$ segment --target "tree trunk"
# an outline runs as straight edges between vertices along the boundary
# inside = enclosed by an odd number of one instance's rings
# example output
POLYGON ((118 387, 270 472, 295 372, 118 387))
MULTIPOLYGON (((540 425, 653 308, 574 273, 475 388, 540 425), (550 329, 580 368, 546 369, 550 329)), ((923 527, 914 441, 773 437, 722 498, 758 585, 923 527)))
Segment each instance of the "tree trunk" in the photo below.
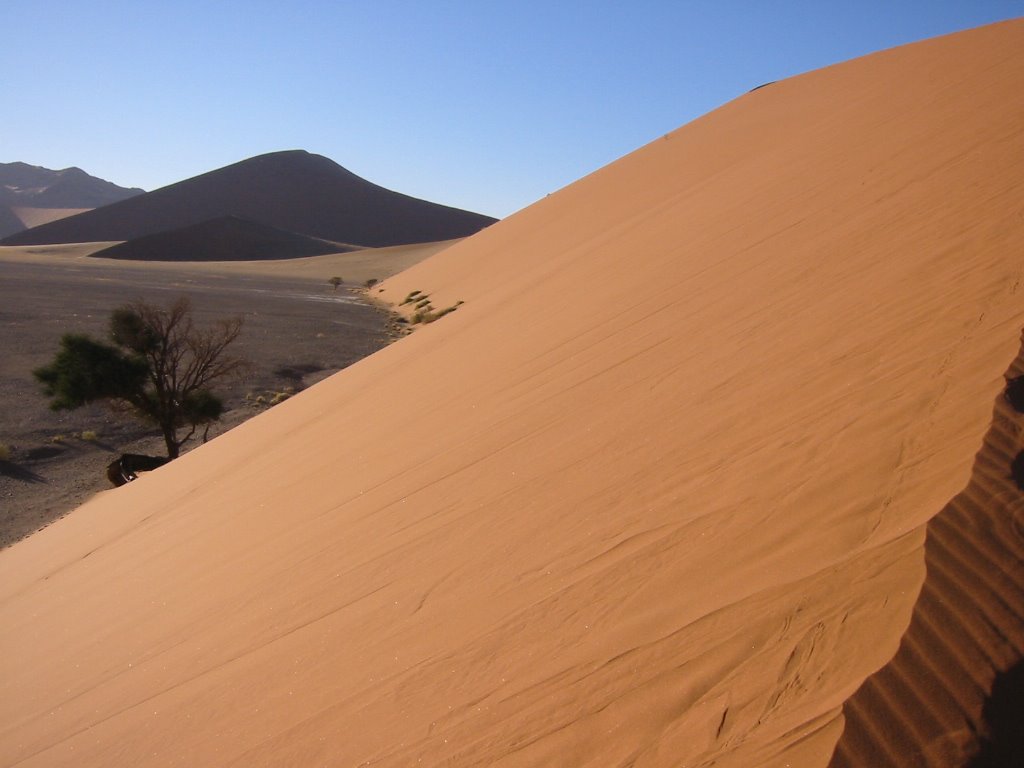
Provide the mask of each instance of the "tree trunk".
POLYGON ((176 427, 163 425, 161 427, 167 452, 168 458, 173 460, 179 457, 180 446, 176 438, 176 427))

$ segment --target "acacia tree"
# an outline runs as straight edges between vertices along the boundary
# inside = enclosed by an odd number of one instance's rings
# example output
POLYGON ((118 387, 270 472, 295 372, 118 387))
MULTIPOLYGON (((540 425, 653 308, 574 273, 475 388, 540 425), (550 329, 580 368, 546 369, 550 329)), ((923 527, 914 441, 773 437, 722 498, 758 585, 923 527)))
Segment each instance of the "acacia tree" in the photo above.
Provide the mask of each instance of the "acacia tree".
POLYGON ((211 423, 219 419, 223 411, 223 403, 209 388, 214 383, 242 373, 250 365, 245 359, 227 354, 228 347, 237 339, 242 327, 242 317, 223 318, 206 329, 194 325, 190 301, 182 296, 165 309, 138 300, 113 310, 110 321, 110 345, 80 334, 65 334, 53 362, 33 372, 55 410, 72 409, 97 400, 121 401, 129 404, 139 417, 156 425, 162 431, 169 459, 177 458, 183 445, 205 424, 204 441, 211 423))

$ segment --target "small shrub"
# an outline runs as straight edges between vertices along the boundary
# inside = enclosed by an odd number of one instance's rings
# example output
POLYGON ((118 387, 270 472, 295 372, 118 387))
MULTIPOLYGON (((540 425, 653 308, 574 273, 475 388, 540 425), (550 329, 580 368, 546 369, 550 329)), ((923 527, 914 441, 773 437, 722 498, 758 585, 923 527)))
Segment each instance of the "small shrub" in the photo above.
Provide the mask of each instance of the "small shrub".
POLYGON ((92 430, 88 430, 81 432, 80 437, 81 440, 89 442, 94 442, 98 440, 98 436, 96 432, 92 430))
POLYGON ((276 405, 290 398, 291 394, 287 392, 282 391, 274 394, 268 403, 272 406, 276 405))
POLYGON ((329 279, 328 283, 333 286, 333 287, 336 292, 340 285, 344 283, 343 277, 338 276, 334 276, 329 279))
POLYGON ((366 280, 365 285, 366 288, 371 288, 378 283, 378 279, 374 278, 373 278, 366 280))
POLYGON ((68 438, 64 435, 56 435, 51 438, 51 442, 56 443, 62 443, 68 438))
POLYGON ((4 443, 0 442, 0 461, 7 461, 10 459, 11 453, 9 446, 4 443))

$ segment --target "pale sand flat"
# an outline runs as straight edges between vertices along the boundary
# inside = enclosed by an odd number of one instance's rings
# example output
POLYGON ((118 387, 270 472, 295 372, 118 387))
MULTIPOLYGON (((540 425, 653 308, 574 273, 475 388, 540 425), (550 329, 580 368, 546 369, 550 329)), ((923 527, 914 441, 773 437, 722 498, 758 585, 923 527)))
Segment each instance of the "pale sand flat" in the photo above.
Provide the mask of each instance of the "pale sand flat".
POLYGON ((244 274, 274 275, 327 280, 334 276, 341 276, 349 285, 362 285, 368 280, 384 280, 460 241, 459 240, 365 249, 349 252, 302 258, 273 260, 216 262, 171 262, 116 260, 91 256, 95 253, 117 243, 112 242, 22 246, 0 246, 0 260, 44 262, 59 266, 73 261, 77 266, 98 267, 103 265, 142 270, 194 271, 221 275, 244 274))
POLYGON ((27 229, 37 226, 91 210, 90 208, 50 208, 28 207, 12 207, 11 210, 27 229))

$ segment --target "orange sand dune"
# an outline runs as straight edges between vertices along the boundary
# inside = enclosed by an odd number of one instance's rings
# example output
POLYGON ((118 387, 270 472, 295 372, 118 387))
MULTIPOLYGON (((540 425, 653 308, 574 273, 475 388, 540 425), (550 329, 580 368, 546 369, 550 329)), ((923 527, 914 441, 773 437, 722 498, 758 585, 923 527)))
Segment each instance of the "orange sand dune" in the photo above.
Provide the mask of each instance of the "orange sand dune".
POLYGON ((387 281, 383 296, 396 303, 418 289, 440 310, 464 301, 456 311, 136 483, 102 495, 51 527, 0 554, 0 764, 21 766, 198 765, 550 766, 825 766, 841 733, 843 702, 897 651, 924 580, 926 523, 966 485, 1024 324, 1022 293, 1024 134, 1018 86, 1024 81, 1024 23, 1016 21, 889 51, 758 89, 387 281))
MULTIPOLYGON (((997 396, 992 424, 977 455, 969 483, 927 526, 926 551, 927 575, 910 624, 895 658, 869 679, 844 706, 847 724, 831 764, 836 768, 925 766, 961 766, 981 748, 984 761, 974 768, 1021 764, 1024 735, 1020 730, 1020 687, 1014 688, 1014 706, 1001 711, 990 694, 995 680, 1021 661, 1024 651, 1024 498, 1008 470, 1024 447, 1024 410, 1019 403, 1013 408, 1006 396, 997 396), (1013 734, 999 733, 999 718, 1009 718, 1013 734), (1013 761, 1005 756, 1010 748, 1016 751, 1013 761), (995 758, 1001 748, 1005 759, 995 758)), ((1024 348, 1006 374, 1010 380, 1024 376, 1024 348)))

